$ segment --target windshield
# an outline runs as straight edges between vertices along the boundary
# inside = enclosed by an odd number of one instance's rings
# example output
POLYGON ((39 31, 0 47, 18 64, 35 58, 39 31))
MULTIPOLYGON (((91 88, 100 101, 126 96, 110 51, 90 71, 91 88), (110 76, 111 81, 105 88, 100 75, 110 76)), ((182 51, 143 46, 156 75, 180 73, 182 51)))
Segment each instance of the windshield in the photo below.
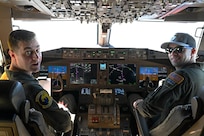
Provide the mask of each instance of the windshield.
MULTIPOLYGON (((195 35, 195 31, 197 27, 203 27, 204 22, 196 22, 191 23, 183 22, 144 22, 136 21, 132 23, 126 23, 120 24, 118 23, 112 24, 110 38, 110 46, 117 48, 146 48, 155 50, 160 51, 164 51, 160 47, 161 43, 169 41, 173 34, 177 32, 185 32, 190 34, 194 36, 195 35)), ((90 48, 101 48, 101 46, 97 45, 97 23, 81 23, 77 21, 35 21, 25 21, 13 20, 13 26, 18 26, 13 29, 26 29, 36 32, 38 40, 41 45, 41 50, 44 51, 63 47, 90 48)), ((195 37, 197 44, 199 39, 195 37)))

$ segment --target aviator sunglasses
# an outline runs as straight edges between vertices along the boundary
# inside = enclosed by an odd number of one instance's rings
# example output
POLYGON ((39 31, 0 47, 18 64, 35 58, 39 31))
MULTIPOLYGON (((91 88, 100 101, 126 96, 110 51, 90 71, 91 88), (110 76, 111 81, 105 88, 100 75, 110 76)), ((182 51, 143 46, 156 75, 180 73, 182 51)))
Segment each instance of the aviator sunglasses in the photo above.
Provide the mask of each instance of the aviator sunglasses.
MULTIPOLYGON (((165 50, 167 54, 169 54, 173 52, 178 53, 182 53, 187 47, 186 47, 178 46, 180 47, 170 48, 166 48, 165 50)), ((188 47, 188 48, 192 48, 190 47, 188 47)))

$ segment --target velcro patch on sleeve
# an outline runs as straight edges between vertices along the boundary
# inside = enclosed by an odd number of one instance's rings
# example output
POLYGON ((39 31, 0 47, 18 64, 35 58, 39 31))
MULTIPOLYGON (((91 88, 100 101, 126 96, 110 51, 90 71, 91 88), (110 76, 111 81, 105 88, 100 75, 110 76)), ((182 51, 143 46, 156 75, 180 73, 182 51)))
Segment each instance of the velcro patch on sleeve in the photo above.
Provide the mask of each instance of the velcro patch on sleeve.
POLYGON ((184 77, 174 72, 172 73, 168 76, 166 80, 165 85, 166 86, 169 88, 172 88, 179 84, 183 82, 184 78, 184 77))
POLYGON ((47 91, 43 90, 39 92, 36 96, 35 101, 44 109, 49 108, 51 105, 53 101, 52 97, 50 96, 49 95, 47 91))

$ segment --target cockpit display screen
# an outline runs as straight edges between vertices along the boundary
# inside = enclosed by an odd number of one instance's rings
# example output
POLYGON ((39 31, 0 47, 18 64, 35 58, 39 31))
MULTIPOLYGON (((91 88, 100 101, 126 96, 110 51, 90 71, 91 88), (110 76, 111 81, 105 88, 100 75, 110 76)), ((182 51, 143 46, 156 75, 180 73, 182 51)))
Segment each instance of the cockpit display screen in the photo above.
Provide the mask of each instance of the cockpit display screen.
POLYGON ((67 82, 66 84, 67 80, 67 66, 58 66, 60 65, 56 66, 51 66, 53 65, 49 66, 48 67, 48 77, 51 78, 52 85, 52 89, 54 90, 60 88, 61 88, 61 85, 62 83, 65 88, 67 84, 67 82))
POLYGON ((65 66, 48 66, 48 73, 62 74, 68 73, 67 72, 67 67, 65 66))
POLYGON ((145 80, 147 76, 149 78, 150 78, 151 81, 158 81, 158 67, 140 67, 140 80, 145 80))
POLYGON ((140 67, 139 78, 139 87, 142 88, 153 88, 157 87, 159 78, 158 77, 159 68, 157 67, 147 67, 143 66, 145 67, 140 67))
POLYGON ((118 84, 127 85, 125 84, 130 85, 135 85, 136 83, 136 64, 109 64, 109 78, 108 83, 111 84, 118 84))
POLYGON ((87 63, 70 63, 70 84, 97 84, 97 64, 87 63))

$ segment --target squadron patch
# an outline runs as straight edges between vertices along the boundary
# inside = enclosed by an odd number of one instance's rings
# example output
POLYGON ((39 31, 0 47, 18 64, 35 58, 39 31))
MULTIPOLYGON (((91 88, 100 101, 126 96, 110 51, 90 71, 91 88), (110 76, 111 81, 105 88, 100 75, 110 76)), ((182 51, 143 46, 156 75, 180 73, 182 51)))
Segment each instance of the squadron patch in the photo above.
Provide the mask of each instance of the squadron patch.
POLYGON ((48 93, 46 92, 48 91, 43 90, 39 92, 36 96, 35 101, 41 106, 43 106, 41 107, 45 109, 50 107, 52 103, 53 100, 52 97, 50 97, 48 93))
POLYGON ((185 78, 180 75, 174 72, 170 74, 166 80, 165 85, 166 86, 170 88, 172 88, 181 83, 181 81, 182 83, 184 79, 185 78))

